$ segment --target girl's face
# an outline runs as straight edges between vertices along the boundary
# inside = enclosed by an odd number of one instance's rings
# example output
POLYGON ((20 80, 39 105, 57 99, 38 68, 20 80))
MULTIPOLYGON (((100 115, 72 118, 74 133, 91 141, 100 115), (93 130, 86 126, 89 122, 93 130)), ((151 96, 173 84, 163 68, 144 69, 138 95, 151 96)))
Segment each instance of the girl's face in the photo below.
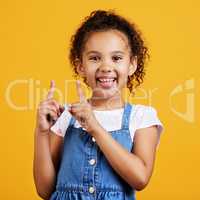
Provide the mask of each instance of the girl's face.
POLYGON ((133 74, 136 69, 136 60, 131 60, 130 48, 129 46, 127 37, 121 32, 116 30, 108 30, 110 31, 99 32, 95 32, 90 34, 85 44, 84 49, 82 53, 82 62, 79 64, 77 69, 80 75, 86 78, 87 83, 91 88, 93 92, 93 97, 107 99, 115 96, 121 94, 122 88, 126 87, 128 75, 133 74))

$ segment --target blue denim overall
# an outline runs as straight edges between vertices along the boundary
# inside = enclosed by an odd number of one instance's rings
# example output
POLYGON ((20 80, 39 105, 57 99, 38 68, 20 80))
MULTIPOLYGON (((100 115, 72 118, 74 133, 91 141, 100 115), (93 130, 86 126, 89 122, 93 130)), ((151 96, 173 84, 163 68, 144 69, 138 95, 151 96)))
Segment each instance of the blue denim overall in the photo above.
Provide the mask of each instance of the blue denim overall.
MULTIPOLYGON (((135 190, 128 185, 113 169, 100 149, 95 141, 95 139, 81 127, 77 128, 74 127, 75 119, 76 118, 72 117, 68 128, 64 138, 64 142, 63 155, 57 177, 56 189, 51 196, 50 200, 105 200, 135 200, 135 190)), ((131 152, 133 145, 130 135, 129 128, 129 120, 132 106, 126 101, 123 114, 122 121, 122 126, 120 130, 110 131, 111 136, 126 149, 131 152)))

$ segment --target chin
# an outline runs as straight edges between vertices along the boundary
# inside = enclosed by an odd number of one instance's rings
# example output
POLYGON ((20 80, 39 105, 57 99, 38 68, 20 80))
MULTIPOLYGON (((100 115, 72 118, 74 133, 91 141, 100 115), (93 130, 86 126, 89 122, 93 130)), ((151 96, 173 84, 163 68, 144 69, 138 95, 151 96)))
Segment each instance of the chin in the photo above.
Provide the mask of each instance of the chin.
POLYGON ((120 91, 118 88, 106 89, 99 88, 95 88, 94 90, 93 88, 93 97, 100 100, 102 99, 103 100, 114 98, 119 96, 121 92, 120 91))

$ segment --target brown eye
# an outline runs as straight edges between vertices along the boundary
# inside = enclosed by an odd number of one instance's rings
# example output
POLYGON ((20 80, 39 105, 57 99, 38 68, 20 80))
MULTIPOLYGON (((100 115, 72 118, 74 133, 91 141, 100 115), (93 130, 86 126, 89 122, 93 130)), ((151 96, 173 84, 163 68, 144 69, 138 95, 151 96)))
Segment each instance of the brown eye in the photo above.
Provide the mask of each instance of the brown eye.
POLYGON ((91 60, 96 61, 100 59, 98 56, 93 56, 88 59, 91 60))
POLYGON ((113 56, 112 58, 114 62, 116 62, 122 59, 122 57, 118 56, 113 56))

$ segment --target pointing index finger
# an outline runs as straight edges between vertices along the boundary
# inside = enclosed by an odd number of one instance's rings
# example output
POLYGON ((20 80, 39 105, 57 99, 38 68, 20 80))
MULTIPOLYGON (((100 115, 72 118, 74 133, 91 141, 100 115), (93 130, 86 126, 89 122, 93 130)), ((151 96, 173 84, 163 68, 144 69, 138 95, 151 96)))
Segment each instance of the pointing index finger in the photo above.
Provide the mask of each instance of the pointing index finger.
POLYGON ((79 80, 76 81, 76 82, 78 97, 79 95, 80 102, 85 102, 86 100, 84 93, 81 87, 81 84, 79 80))
POLYGON ((49 99, 53 98, 53 96, 55 89, 55 84, 54 80, 51 80, 50 87, 50 89, 47 95, 47 99, 49 99))

